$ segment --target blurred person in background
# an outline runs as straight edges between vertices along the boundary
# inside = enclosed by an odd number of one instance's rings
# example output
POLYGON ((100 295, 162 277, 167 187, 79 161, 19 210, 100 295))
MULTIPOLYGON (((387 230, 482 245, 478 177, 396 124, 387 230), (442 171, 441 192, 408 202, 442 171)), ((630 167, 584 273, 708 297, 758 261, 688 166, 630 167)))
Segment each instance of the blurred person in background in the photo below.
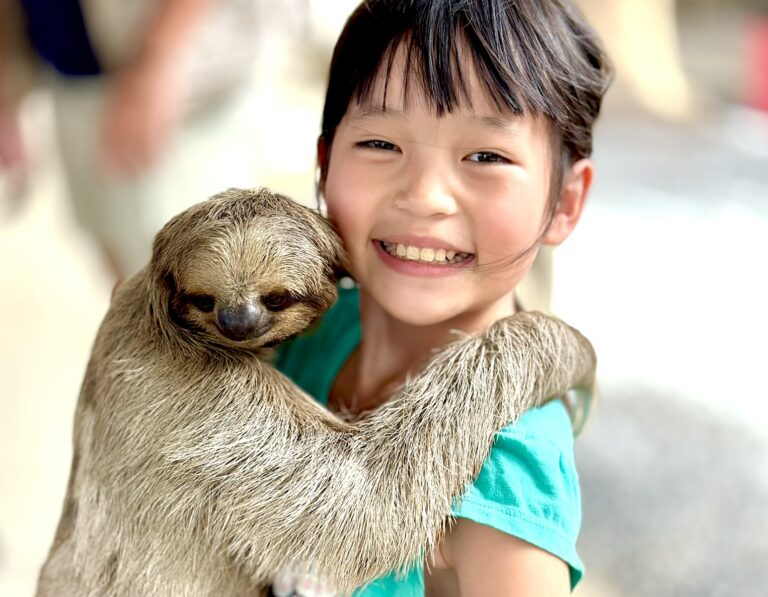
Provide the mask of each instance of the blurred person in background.
POLYGON ((749 5, 750 13, 746 25, 746 72, 747 76, 745 98, 748 106, 763 113, 768 115, 768 0, 752 0, 749 5))
POLYGON ((75 214, 80 224, 94 236, 118 280, 132 274, 148 262, 153 236, 168 219, 192 203, 229 186, 253 186, 256 173, 251 141, 244 127, 250 123, 248 102, 255 47, 255 2, 249 0, 0 0, 0 169, 19 180, 27 174, 30 166, 19 122, 20 109, 31 82, 45 85, 52 94, 58 143, 75 214), (22 66, 30 56, 35 76, 22 66))

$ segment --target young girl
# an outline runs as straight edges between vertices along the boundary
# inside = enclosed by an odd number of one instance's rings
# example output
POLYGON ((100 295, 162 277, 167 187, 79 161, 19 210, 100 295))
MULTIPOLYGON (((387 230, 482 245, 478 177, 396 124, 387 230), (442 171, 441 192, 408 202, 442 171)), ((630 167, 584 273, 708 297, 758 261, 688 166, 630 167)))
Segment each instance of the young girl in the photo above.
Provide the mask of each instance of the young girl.
MULTIPOLYGON (((282 348, 276 365, 330 409, 355 415, 381 406, 409 374, 424 364, 433 350, 451 340, 453 330, 477 332, 516 310, 515 288, 532 263, 540 246, 561 244, 578 223, 592 180, 591 133, 609 77, 607 62, 594 34, 568 0, 367 0, 350 16, 334 51, 318 149, 320 169, 319 189, 348 250, 354 287, 341 290, 339 300, 316 329, 282 348)), ((404 577, 393 574, 358 590, 358 596, 409 595, 513 596, 566 595, 579 581, 584 570, 575 548, 580 522, 580 500, 570 420, 562 401, 530 412, 502 431, 480 474, 455 509, 456 521, 437 551, 404 577)))

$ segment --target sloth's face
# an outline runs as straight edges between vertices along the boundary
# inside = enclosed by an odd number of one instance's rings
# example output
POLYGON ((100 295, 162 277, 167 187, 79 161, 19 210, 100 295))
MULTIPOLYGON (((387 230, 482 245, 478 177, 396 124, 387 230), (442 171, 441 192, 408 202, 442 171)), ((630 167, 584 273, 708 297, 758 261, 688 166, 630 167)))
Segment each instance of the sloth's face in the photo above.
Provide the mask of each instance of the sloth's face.
POLYGON ((329 307, 337 297, 332 262, 339 256, 328 249, 340 246, 329 227, 306 220, 320 217, 306 212, 297 219, 295 214, 261 214, 251 214, 211 218, 186 231, 165 248, 179 253, 164 277, 168 300, 168 313, 174 324, 203 344, 249 350, 274 345, 300 332, 329 307))

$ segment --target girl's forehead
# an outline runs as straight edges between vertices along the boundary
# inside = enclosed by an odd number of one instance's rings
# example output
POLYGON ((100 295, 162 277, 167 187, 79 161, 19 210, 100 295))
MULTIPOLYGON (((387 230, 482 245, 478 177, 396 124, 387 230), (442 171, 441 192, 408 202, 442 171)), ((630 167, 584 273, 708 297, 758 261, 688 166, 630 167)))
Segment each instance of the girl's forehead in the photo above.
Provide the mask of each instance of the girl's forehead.
POLYGON ((355 102, 350 106, 344 118, 348 123, 356 127, 365 126, 366 122, 377 121, 404 122, 415 117, 421 121, 425 118, 436 121, 445 120, 454 123, 459 123, 507 133, 517 133, 528 124, 534 127, 539 124, 544 124, 543 119, 514 113, 510 111, 500 111, 494 107, 484 110, 466 106, 458 106, 449 112, 438 114, 434 105, 423 102, 410 101, 407 106, 383 106, 369 103, 363 104, 355 102))
MULTIPOLYGON (((357 96, 353 96, 348 109, 348 113, 359 112, 383 114, 389 112, 397 114, 417 110, 433 112, 440 116, 444 110, 441 108, 434 89, 429 89, 418 60, 408 60, 406 45, 402 43, 394 50, 391 60, 383 60, 372 80, 370 86, 357 96)), ((522 116, 505 106, 501 106, 495 101, 487 87, 478 76, 474 61, 468 54, 459 51, 456 55, 452 79, 453 89, 437 89, 452 96, 456 99, 448 112, 484 117, 493 117, 507 119, 522 116)))

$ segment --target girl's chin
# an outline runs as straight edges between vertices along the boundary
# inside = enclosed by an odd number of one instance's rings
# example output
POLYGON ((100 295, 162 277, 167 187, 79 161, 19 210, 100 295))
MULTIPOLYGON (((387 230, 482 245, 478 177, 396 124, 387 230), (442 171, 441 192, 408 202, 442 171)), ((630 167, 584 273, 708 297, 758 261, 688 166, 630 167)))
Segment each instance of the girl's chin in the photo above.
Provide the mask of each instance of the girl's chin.
POLYGON ((374 303, 391 317, 403 323, 414 326, 430 326, 449 322, 462 313, 462 302, 456 294, 449 296, 443 291, 415 288, 407 284, 395 288, 376 285, 368 288, 370 297, 374 303))
POLYGON ((509 314, 513 311, 513 288, 509 279, 496 281, 488 279, 479 280, 467 275, 467 270, 446 276, 424 277, 403 274, 381 266, 380 262, 366 263, 357 279, 370 301, 394 319, 408 325, 419 327, 443 325, 463 329, 467 326, 473 328, 509 314), (478 288, 483 282, 485 286, 478 288))
POLYGON ((444 310, 424 308, 415 309, 405 309, 399 306, 382 306, 389 315, 400 322, 407 325, 415 327, 429 327, 438 326, 442 324, 447 324, 454 319, 453 314, 449 313, 444 310))
POLYGON ((481 330, 496 320, 512 314, 514 310, 514 297, 513 290, 506 287, 497 289, 497 295, 493 300, 479 301, 477 296, 466 292, 464 285, 410 283, 405 282, 394 284, 392 280, 374 279, 371 283, 361 282, 371 303, 394 319, 404 324, 416 327, 439 326, 471 332, 481 330))

